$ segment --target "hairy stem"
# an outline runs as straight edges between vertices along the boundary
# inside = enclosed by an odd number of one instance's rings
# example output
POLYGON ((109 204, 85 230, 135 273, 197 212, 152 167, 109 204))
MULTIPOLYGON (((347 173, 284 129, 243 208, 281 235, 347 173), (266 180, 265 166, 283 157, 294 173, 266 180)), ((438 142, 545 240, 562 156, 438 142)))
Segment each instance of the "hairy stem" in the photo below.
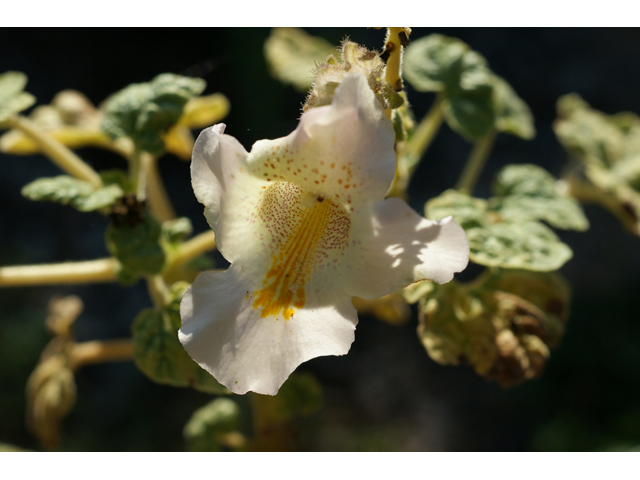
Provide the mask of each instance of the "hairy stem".
POLYGON ((36 285, 53 284, 70 284, 104 282, 116 281, 116 271, 117 261, 113 258, 78 262, 69 262, 57 264, 50 264, 0 267, 0 287, 36 285))
POLYGON ((88 182, 97 188, 102 187, 102 181, 98 173, 94 170, 72 151, 64 145, 41 129, 33 122, 29 119, 23 116, 16 116, 11 121, 11 125, 21 131, 27 136, 34 141, 49 158, 64 171, 75 177, 88 182))
POLYGON ((411 178, 420 161, 428 147, 439 130, 444 118, 444 103, 445 97, 443 93, 439 93, 436 97, 431 109, 416 128, 410 138, 403 147, 399 147, 396 173, 390 190, 387 196, 404 198, 411 178))
POLYGON ((497 133, 496 129, 492 129, 487 135, 475 143, 465 166, 455 188, 462 193, 471 194, 475 186, 493 146, 497 133))
MULTIPOLYGON (((385 47, 384 51, 387 55, 385 73, 385 81, 397 92, 403 91, 403 83, 401 73, 402 53, 403 47, 406 43, 411 30, 404 27, 387 27, 387 34, 385 40, 385 47)), ((387 109, 385 112, 390 119, 391 109, 387 109)))
POLYGON ((142 164, 145 171, 147 184, 147 198, 150 209, 155 218, 161 222, 174 219, 176 215, 165 188, 161 177, 158 170, 158 158, 144 152, 141 154, 143 159, 142 164))
POLYGON ((116 361, 129 360, 133 358, 134 350, 133 342, 130 338, 120 340, 91 341, 74 344, 70 350, 69 366, 73 371, 85 365, 116 361))

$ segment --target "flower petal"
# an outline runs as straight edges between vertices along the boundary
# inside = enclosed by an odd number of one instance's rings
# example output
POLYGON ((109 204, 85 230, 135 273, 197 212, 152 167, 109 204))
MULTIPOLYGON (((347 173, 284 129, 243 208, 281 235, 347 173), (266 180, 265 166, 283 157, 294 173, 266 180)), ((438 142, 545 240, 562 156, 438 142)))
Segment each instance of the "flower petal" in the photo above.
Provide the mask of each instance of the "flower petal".
POLYGON ((438 283, 446 283, 452 279, 454 272, 460 272, 468 265, 469 247, 465 232, 450 216, 438 222, 421 217, 403 201, 396 198, 388 198, 374 206, 369 216, 363 214, 352 217, 353 231, 350 249, 344 259, 346 273, 342 279, 344 291, 351 295, 371 299, 399 290, 416 281, 430 279, 438 283))
POLYGON ((218 124, 202 131, 195 144, 192 157, 191 169, 192 185, 198 201, 205 205, 205 217, 216 235, 216 247, 230 263, 248 249, 238 239, 254 237, 255 229, 252 225, 253 219, 247 206, 259 203, 262 182, 247 174, 244 167, 248 153, 234 137, 224 134, 225 124, 218 124))
POLYGON ((234 265, 224 272, 207 272, 200 275, 185 294, 181 303, 182 325, 179 331, 179 338, 189 355, 203 368, 234 393, 243 394, 250 390, 262 394, 275 395, 280 387, 299 364, 314 357, 326 355, 342 355, 347 353, 353 340, 358 316, 347 295, 338 295, 324 306, 318 305, 297 310, 288 321, 281 315, 262 317, 259 310, 253 307, 254 298, 252 292, 259 288, 254 277, 234 265))
POLYGON ((346 78, 336 90, 332 105, 312 109, 302 115, 298 127, 289 136, 274 140, 262 140, 255 143, 246 161, 252 175, 269 180, 283 180, 294 183, 304 190, 331 198, 337 203, 349 204, 366 203, 383 198, 394 178, 396 158, 393 147, 395 136, 392 126, 363 75, 355 74, 346 78))

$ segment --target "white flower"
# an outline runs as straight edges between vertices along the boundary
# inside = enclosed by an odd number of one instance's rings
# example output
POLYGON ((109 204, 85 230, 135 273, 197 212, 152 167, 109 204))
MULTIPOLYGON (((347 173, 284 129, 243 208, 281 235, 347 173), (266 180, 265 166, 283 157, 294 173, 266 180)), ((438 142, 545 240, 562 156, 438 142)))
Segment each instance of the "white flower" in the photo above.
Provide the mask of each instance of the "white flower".
POLYGON ((395 173, 394 131, 363 75, 351 75, 338 87, 332 104, 304 112, 295 131, 282 139, 257 141, 249 154, 234 137, 223 134, 225 126, 221 123, 203 131, 195 143, 191 170, 193 187, 197 198, 205 207, 205 215, 216 236, 217 248, 232 265, 224 272, 204 272, 185 293, 181 306, 182 325, 178 336, 190 356, 231 391, 240 394, 250 391, 273 395, 300 363, 318 356, 347 354, 353 340, 358 315, 350 300, 355 295, 369 300, 394 292, 420 279, 431 279, 443 284, 467 266, 469 249, 465 233, 450 217, 435 223, 419 215, 398 198, 383 199, 395 173))

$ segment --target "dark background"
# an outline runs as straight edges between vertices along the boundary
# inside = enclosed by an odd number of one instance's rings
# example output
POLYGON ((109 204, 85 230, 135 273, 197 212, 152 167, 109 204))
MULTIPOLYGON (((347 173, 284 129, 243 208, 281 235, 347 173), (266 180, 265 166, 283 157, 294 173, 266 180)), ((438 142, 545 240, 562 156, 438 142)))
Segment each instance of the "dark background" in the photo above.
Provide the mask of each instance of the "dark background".
MULTIPOLYGON (((640 322, 636 295, 640 286, 640 239, 623 230, 615 218, 598 206, 585 206, 592 227, 585 233, 557 232, 574 249, 574 257, 561 270, 573 287, 573 306, 565 337, 540 379, 506 390, 475 375, 469 367, 442 367, 428 358, 415 333, 416 318, 405 327, 396 327, 362 316, 349 356, 312 359, 298 370, 313 372, 324 386, 324 408, 301 426, 300 450, 427 450, 484 451, 628 449, 640 444, 640 322)), ((131 83, 148 81, 162 72, 202 75, 208 82, 206 93, 223 92, 232 103, 226 133, 237 137, 247 149, 258 139, 285 136, 295 128, 304 96, 268 76, 262 49, 270 29, 64 29, 1 29, 0 71, 17 70, 29 75, 27 90, 45 105, 62 89, 79 89, 97 105, 109 95, 131 83)), ((595 108, 610 114, 625 110, 640 113, 640 29, 458 29, 414 29, 413 39, 436 32, 461 38, 486 57, 492 70, 507 80, 533 110, 538 136, 531 142, 500 135, 475 193, 487 197, 490 178, 507 163, 535 163, 560 176, 569 159, 551 131, 557 97, 576 91, 595 108)), ((66 421, 60 450, 183 450, 182 428, 193 412, 211 399, 203 393, 153 384, 130 363, 86 367, 77 372, 78 402, 66 421)), ((54 294, 79 294, 86 306, 75 327, 79 340, 127 337, 135 314, 151 304, 142 282, 132 289, 110 284, 0 289, 0 441, 31 449, 40 448, 24 426, 25 383, 49 337, 43 324, 47 302, 54 294)), ((20 194, 21 187, 38 177, 59 175, 59 170, 42 156, 0 156, 0 266, 107 257, 103 236, 108 221, 97 213, 81 213, 59 205, 26 201, 20 194)), ((424 201, 454 185, 471 147, 444 125, 416 175, 410 190, 412 207, 421 212, 424 201)), ((166 155, 159 164, 178 214, 191 218, 196 234, 208 228, 190 187, 188 164, 166 155)), ((308 29, 337 44, 345 36, 370 48, 382 48, 384 30, 351 29, 308 29)), ((124 168, 124 160, 94 148, 79 152, 95 169, 124 168)), ((433 97, 408 90, 418 118, 425 113, 433 97)))

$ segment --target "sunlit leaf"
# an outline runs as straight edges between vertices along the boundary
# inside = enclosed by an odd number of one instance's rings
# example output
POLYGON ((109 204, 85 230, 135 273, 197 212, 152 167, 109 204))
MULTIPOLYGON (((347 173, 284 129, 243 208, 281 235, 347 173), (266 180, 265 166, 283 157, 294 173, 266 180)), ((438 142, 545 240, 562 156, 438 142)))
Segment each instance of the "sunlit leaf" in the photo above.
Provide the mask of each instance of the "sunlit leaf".
POLYGON ((95 188, 91 183, 69 176, 63 175, 51 178, 42 178, 34 181, 24 187, 20 193, 28 199, 36 201, 49 201, 71 206, 80 211, 86 212, 93 211, 113 205, 124 193, 120 186, 114 184, 106 185, 100 188, 95 188))
POLYGON ((334 45, 320 37, 315 37, 298 28, 274 28, 265 43, 264 50, 266 60, 272 75, 284 83, 293 85, 298 91, 305 92, 311 86, 314 80, 314 71, 317 65, 325 61, 329 55, 337 54, 338 50, 334 45))
POLYGON ((9 71, 0 75, 0 124, 13 115, 32 106, 35 102, 35 96, 23 91, 27 81, 27 76, 20 72, 9 71))
POLYGON ((492 198, 489 203, 491 208, 499 213, 503 219, 515 221, 542 220, 557 228, 570 229, 581 231, 587 230, 589 224, 578 202, 559 186, 557 180, 545 170, 535 165, 524 164, 506 166, 497 174, 493 186, 493 190, 496 197, 492 198))
POLYGON ((122 137, 130 137, 138 149, 154 154, 160 154, 164 149, 162 135, 166 130, 177 122, 182 115, 184 106, 189 100, 202 92, 206 85, 204 80, 197 78, 192 78, 171 74, 163 74, 156 77, 149 83, 135 84, 130 85, 107 99, 105 104, 102 128, 113 140, 122 137))
POLYGON ((428 218, 438 220, 450 215, 465 229, 470 245, 470 261, 486 266, 523 269, 535 271, 553 271, 560 267, 573 256, 571 249, 565 244, 545 225, 529 219, 502 217, 499 211, 490 209, 490 202, 450 190, 426 203, 425 210, 428 218))

